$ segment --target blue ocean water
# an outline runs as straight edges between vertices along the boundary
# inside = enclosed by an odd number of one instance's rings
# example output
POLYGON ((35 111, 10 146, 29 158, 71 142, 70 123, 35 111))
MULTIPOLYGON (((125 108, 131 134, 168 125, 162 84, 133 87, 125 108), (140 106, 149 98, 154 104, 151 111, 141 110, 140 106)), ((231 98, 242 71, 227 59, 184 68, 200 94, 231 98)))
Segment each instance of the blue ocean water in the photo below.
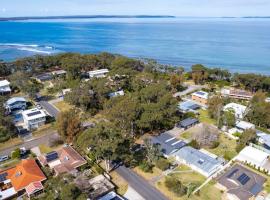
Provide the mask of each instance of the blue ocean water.
POLYGON ((64 52, 96 53, 104 51, 121 54, 132 57, 141 58, 152 58, 164 63, 187 67, 188 69, 192 64, 199 63, 214 67, 222 67, 235 72, 253 72, 265 74, 270 74, 270 19, 202 18, 183 18, 131 19, 117 19, 90 19, 68 20, 40 20, 18 21, 0 22, 0 59, 7 60, 11 60, 21 57, 37 54, 43 54, 47 55, 55 53, 64 52))

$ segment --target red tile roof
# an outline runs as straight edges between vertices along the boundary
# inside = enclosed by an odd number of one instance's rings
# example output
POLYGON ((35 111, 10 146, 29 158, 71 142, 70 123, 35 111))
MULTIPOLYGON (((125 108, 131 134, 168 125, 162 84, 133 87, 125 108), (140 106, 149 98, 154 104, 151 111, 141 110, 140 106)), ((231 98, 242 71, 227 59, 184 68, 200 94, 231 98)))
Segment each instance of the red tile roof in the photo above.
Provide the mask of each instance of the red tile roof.
POLYGON ((30 195, 36 193, 38 191, 42 190, 43 188, 43 186, 41 182, 39 181, 31 183, 29 185, 25 187, 25 189, 28 195, 30 195))
POLYGON ((24 160, 23 160, 18 164, 14 167, 1 172, 1 173, 5 172, 9 173, 8 174, 7 178, 10 179, 12 184, 16 191, 19 191, 24 189, 30 184, 34 182, 46 180, 46 177, 41 170, 34 159, 26 159, 24 160))

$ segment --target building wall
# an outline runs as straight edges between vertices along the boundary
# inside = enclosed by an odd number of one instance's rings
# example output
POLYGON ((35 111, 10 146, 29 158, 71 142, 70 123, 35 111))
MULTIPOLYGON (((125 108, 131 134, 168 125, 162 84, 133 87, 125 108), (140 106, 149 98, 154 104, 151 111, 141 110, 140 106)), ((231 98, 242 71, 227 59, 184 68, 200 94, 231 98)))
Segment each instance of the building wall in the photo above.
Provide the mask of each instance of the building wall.
POLYGON ((207 104, 207 99, 201 98, 195 95, 192 95, 192 100, 205 105, 207 104))

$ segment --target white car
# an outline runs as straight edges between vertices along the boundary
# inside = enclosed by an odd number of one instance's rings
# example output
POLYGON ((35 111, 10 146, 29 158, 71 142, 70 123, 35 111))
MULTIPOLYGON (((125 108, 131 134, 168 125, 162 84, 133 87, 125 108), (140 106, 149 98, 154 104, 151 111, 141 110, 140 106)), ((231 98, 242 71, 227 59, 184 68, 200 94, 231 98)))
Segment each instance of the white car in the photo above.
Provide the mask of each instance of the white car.
POLYGON ((9 156, 7 155, 3 156, 0 157, 0 162, 1 162, 5 161, 9 159, 9 156))

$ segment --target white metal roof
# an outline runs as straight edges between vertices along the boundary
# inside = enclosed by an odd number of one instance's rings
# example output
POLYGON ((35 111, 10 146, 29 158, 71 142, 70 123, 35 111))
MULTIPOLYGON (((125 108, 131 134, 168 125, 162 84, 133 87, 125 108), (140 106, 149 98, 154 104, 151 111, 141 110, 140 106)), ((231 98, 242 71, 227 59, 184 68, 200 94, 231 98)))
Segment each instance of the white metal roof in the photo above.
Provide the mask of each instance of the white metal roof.
POLYGON ((11 83, 7 80, 1 80, 0 83, 0 87, 9 86, 10 84, 11 83))
POLYGON ((191 94, 193 95, 201 98, 208 99, 208 95, 210 95, 206 92, 204 91, 198 91, 191 94))
POLYGON ((46 115, 44 111, 36 108, 33 109, 27 110, 26 110, 22 112, 23 118, 27 120, 38 119, 36 118, 46 117, 46 115))
POLYGON ((9 100, 5 103, 8 105, 12 104, 16 102, 26 102, 26 99, 23 97, 15 97, 8 99, 9 100))
POLYGON ((223 109, 225 111, 227 111, 231 109, 234 110, 235 114, 236 117, 239 118, 243 118, 243 116, 247 108, 246 106, 240 104, 234 103, 230 103, 226 105, 225 105, 223 109))
POLYGON ((251 123, 244 121, 240 121, 236 123, 236 127, 244 130, 249 129, 255 129, 255 125, 251 123))
POLYGON ((257 166, 262 166, 268 159, 269 154, 265 152, 251 146, 247 146, 237 155, 236 160, 245 161, 249 162, 250 163, 255 164, 257 166))
POLYGON ((99 69, 101 70, 96 70, 90 71, 88 72, 90 76, 92 75, 96 75, 108 73, 110 71, 107 69, 99 69))

